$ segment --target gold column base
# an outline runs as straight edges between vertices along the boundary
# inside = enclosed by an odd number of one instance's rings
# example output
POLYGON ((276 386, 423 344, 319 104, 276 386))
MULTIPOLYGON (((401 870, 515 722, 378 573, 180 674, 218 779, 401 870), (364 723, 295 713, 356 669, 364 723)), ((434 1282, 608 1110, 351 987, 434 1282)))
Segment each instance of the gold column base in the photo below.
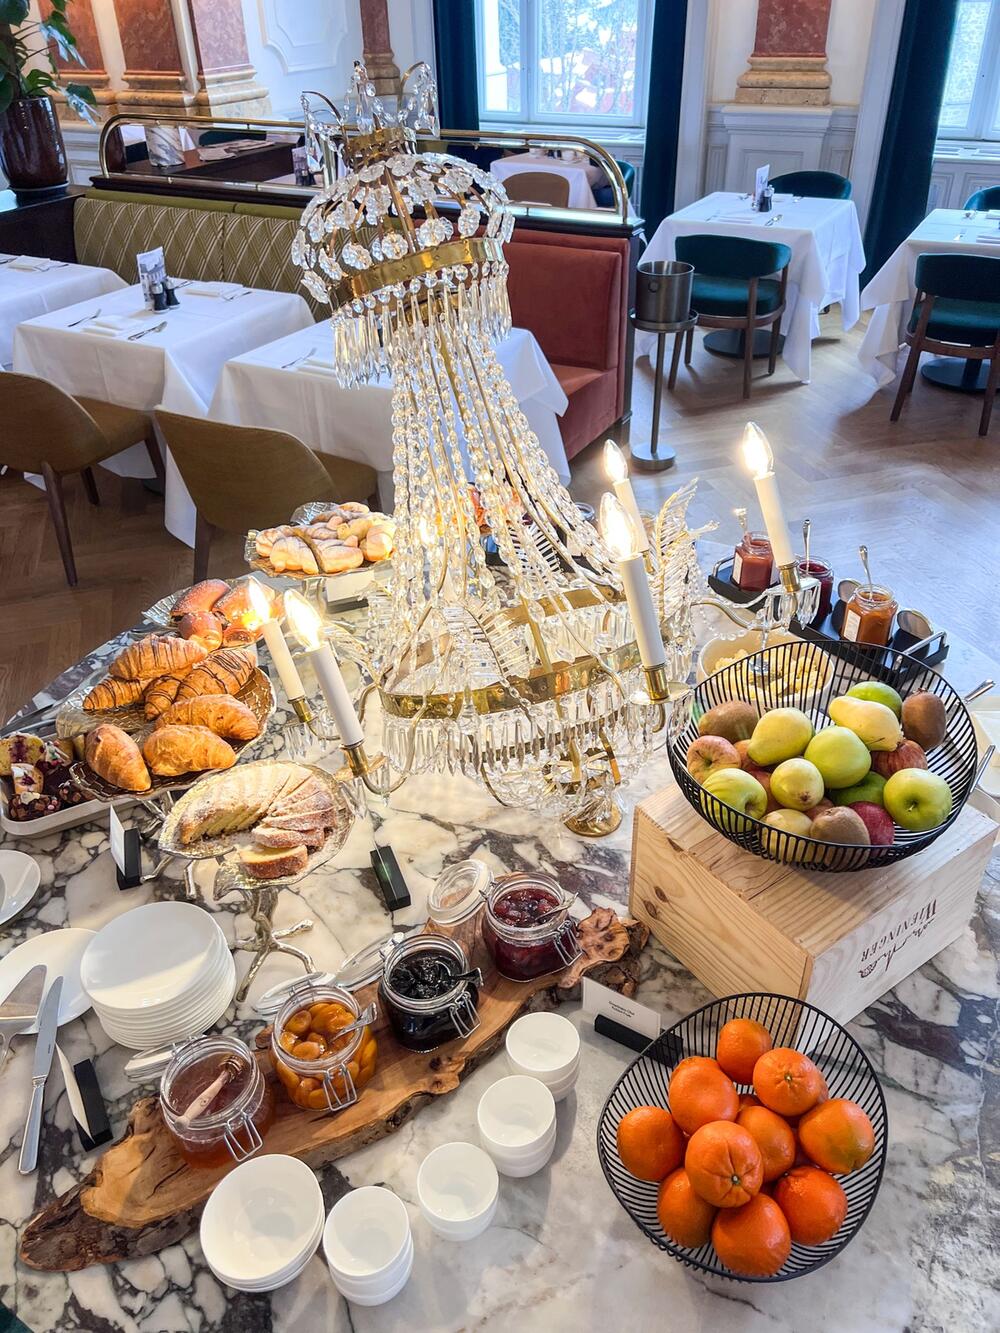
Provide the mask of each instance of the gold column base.
POLYGON ((785 592, 792 593, 797 593, 801 591, 802 585, 798 561, 785 565, 778 566, 782 586, 785 592))
POLYGON ((563 824, 569 831, 584 837, 596 838, 606 836, 616 831, 621 824, 623 816, 618 806, 612 800, 599 814, 595 811, 586 811, 566 819, 563 824))
POLYGON ((296 716, 302 723, 307 724, 313 720, 313 712, 307 699, 303 696, 298 698, 290 699, 289 703, 296 716))

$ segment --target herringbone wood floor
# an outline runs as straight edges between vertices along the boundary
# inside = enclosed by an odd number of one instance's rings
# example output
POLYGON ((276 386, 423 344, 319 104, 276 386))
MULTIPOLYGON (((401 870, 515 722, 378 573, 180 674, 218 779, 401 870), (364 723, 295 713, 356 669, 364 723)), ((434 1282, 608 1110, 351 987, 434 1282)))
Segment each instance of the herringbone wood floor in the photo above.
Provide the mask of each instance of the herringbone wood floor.
MULTIPOLYGON (((981 401, 936 389, 919 380, 899 424, 888 422, 892 390, 876 391, 855 360, 861 329, 840 333, 837 308, 824 318, 824 336, 814 344, 812 383, 802 386, 781 363, 773 379, 757 379, 749 406, 739 397, 740 373, 737 363, 706 354, 697 337, 694 364, 680 375, 675 396, 665 395, 661 434, 677 451, 677 465, 665 473, 635 477, 639 502, 650 509, 691 476, 702 479, 692 517, 698 522, 719 518, 719 540, 735 540, 734 506, 753 503, 752 486, 737 460, 738 441, 748 415, 757 420, 772 440, 788 518, 796 533, 803 515, 813 518, 813 552, 831 560, 839 575, 858 574, 857 545, 868 543, 874 577, 893 586, 901 600, 994 658, 1000 629, 1000 407, 985 441, 976 434, 981 401)), ((80 580, 77 590, 67 589, 43 494, 14 475, 0 478, 0 611, 5 629, 0 646, 0 718, 6 717, 52 677, 114 633, 135 622, 142 610, 166 593, 191 582, 191 552, 165 533, 161 503, 139 485, 97 469, 103 506, 90 507, 76 477, 65 485, 80 580)), ((596 503, 604 487, 598 445, 574 460, 573 494, 596 503)), ((642 360, 637 365, 632 432, 637 439, 650 430, 652 371, 642 360)), ((212 572, 230 576, 242 571, 241 542, 232 537, 217 541, 212 572)))

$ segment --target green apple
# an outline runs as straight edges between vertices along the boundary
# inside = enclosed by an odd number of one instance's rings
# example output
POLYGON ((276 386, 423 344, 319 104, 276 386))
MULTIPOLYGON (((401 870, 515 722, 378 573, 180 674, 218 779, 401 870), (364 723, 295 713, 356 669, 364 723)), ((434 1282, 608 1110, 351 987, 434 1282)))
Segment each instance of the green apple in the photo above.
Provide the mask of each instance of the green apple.
MULTIPOLYGON (((723 811, 718 820, 719 824, 728 831, 738 832, 750 827, 742 815, 748 815, 755 819, 761 819, 765 813, 767 805, 767 793, 760 782, 745 770, 727 768, 711 773, 702 784, 703 791, 732 808, 733 813, 723 811)), ((703 807, 707 814, 712 814, 709 801, 703 801, 703 807)))
POLYGON ((867 747, 853 731, 841 726, 829 726, 818 732, 806 747, 805 758, 819 769, 827 788, 841 789, 859 783, 871 769, 871 756, 867 747))
POLYGON ((772 772, 770 782, 771 793, 779 804, 794 811, 805 811, 817 805, 824 795, 824 779, 817 766, 805 758, 793 758, 782 762, 772 772))
POLYGON ((899 718, 892 709, 880 703, 842 696, 832 700, 828 707, 829 716, 833 722, 854 732, 870 750, 889 751, 895 750, 904 738, 899 718))
POLYGON ((857 683, 846 692, 848 696, 855 698, 879 703, 889 708, 900 718, 902 711, 902 699, 898 692, 890 686, 881 682, 870 680, 857 683))
MULTIPOLYGON (((763 821, 770 829, 801 837, 809 837, 812 825, 810 817, 801 811, 790 809, 781 809, 767 814, 763 821)), ((810 849, 804 853, 800 844, 789 844, 775 832, 763 832, 761 836, 764 849, 776 860, 783 861, 787 860, 806 861, 813 859, 814 851, 810 849)))
POLYGON ((866 802, 883 806, 883 791, 887 779, 880 774, 871 770, 861 782, 850 787, 838 790, 831 790, 829 794, 834 804, 840 806, 852 805, 858 802, 866 802))
POLYGON ((933 829, 949 818, 953 807, 952 794, 947 783, 940 775, 924 769, 903 769, 889 776, 883 791, 884 806, 895 822, 908 831, 923 832, 933 829))
POLYGON ((814 728, 809 718, 801 710, 791 707, 783 707, 770 710, 757 722, 748 745, 748 755, 752 762, 762 767, 767 767, 802 754, 814 733, 814 728))

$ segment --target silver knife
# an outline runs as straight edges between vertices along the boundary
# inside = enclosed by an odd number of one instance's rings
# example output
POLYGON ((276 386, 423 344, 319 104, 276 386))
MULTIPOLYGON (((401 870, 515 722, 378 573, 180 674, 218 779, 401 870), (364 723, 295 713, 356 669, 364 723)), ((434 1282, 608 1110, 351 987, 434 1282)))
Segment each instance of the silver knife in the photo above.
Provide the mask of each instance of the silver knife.
POLYGON ((45 986, 47 973, 45 965, 36 965, 23 976, 0 1005, 0 1070, 6 1059, 11 1039, 27 1031, 35 1022, 45 986))
POLYGON ((32 1080, 32 1091, 18 1165, 21 1174, 30 1174, 36 1167, 43 1111, 45 1085, 51 1065, 55 1047, 63 977, 59 976, 54 979, 46 993, 39 1015, 39 1029, 36 1041, 32 1080))

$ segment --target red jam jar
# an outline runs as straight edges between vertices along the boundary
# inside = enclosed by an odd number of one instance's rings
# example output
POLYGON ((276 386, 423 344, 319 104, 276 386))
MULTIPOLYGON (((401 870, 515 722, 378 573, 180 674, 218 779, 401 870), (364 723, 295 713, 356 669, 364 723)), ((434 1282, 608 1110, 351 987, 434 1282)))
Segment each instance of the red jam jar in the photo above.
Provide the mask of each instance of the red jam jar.
POLYGON ((820 598, 816 614, 810 622, 812 626, 819 625, 830 614, 832 607, 834 575, 833 567, 827 562, 810 555, 808 562, 803 555, 797 558, 798 570, 802 576, 814 578, 820 583, 820 598))
POLYGON ((221 1036, 194 1039, 174 1054, 161 1079, 160 1101, 163 1118, 185 1161, 195 1167, 217 1167, 247 1159, 262 1148, 263 1138, 273 1121, 275 1109, 272 1089, 250 1049, 236 1037, 221 1036), (191 1109, 201 1093, 206 1092, 228 1066, 231 1076, 206 1106, 192 1116, 191 1109))
POLYGON ((773 556, 771 544, 766 534, 757 532, 745 532, 740 543, 734 550, 733 569, 733 582, 743 591, 762 592, 771 586, 773 577, 773 556))
POLYGON ((555 880, 544 874, 520 873, 498 877, 489 892, 481 928, 482 938, 499 972, 510 980, 527 981, 561 970, 576 960, 581 952, 574 922, 567 916, 573 897, 563 891, 555 880))

